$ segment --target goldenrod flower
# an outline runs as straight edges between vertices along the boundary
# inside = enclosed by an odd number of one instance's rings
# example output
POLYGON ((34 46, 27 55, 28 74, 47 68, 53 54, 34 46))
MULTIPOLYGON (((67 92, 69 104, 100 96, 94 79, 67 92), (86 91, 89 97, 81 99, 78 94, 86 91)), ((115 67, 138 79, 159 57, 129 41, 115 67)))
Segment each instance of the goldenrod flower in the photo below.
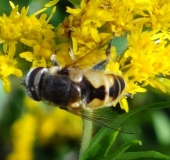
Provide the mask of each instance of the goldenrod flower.
POLYGON ((10 82, 8 78, 8 76, 13 75, 18 76, 16 77, 21 77, 22 75, 22 71, 19 69, 15 67, 15 66, 17 62, 14 58, 9 55, 0 55, 0 78, 3 82, 3 86, 6 93, 10 91, 11 87, 10 82))
MULTIPOLYGON (((158 75, 169 75, 170 73, 170 67, 169 62, 168 64, 170 54, 166 50, 169 48, 165 39, 164 38, 165 35, 162 33, 157 33, 156 31, 152 31, 148 32, 149 31, 142 32, 141 33, 139 29, 139 32, 132 33, 132 34, 128 36, 129 49, 125 52, 123 57, 121 58, 120 62, 122 66, 122 71, 126 70, 124 73, 124 77, 129 78, 131 83, 132 81, 135 83, 142 84, 142 88, 148 85, 149 83, 152 87, 156 87, 153 82, 158 75)), ((129 92, 131 92, 130 89, 129 92)))
MULTIPOLYGON (((49 62, 50 57, 52 53, 55 49, 54 42, 53 37, 54 39, 54 32, 52 31, 53 25, 49 24, 48 23, 55 11, 55 6, 53 9, 48 19, 46 14, 42 14, 39 19, 34 15, 36 15, 41 13, 47 8, 45 8, 34 14, 29 16, 27 16, 29 8, 29 7, 25 8, 24 6, 19 14, 18 7, 19 6, 15 6, 11 1, 10 4, 12 8, 12 10, 9 16, 8 17, 5 13, 4 15, 0 17, 0 42, 3 46, 3 54, 0 55, 0 77, 3 81, 4 88, 5 92, 9 92, 10 90, 10 82, 8 77, 12 74, 18 77, 22 77, 22 70, 16 67, 17 61, 16 45, 21 42, 26 45, 33 48, 33 52, 27 51, 20 54, 22 58, 26 58, 29 61, 33 62, 33 66, 46 66, 49 62)), ((59 1, 55 0, 50 2, 47 6, 47 7, 55 5, 55 4, 59 1)))
POLYGON ((24 58, 28 61, 32 62, 32 64, 33 62, 32 67, 40 66, 45 67, 47 67, 47 64, 50 63, 50 58, 52 54, 52 43, 51 45, 48 41, 42 40, 44 41, 40 44, 35 44, 33 47, 33 52, 27 51, 20 54, 20 57, 24 58))

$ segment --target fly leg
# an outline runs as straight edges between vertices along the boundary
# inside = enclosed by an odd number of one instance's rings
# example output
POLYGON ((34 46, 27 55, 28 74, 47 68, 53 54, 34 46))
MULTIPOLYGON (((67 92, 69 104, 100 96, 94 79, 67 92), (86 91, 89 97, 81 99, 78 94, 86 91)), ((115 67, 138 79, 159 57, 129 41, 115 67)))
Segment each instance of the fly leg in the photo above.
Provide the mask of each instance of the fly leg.
POLYGON ((93 69, 98 70, 103 70, 109 61, 110 59, 110 55, 112 43, 112 38, 109 42, 105 53, 107 57, 108 58, 104 60, 93 67, 93 69))
POLYGON ((60 67, 57 61, 56 60, 56 54, 52 54, 50 58, 54 66, 56 66, 60 67))
POLYGON ((73 61, 75 59, 74 54, 72 47, 73 45, 71 37, 71 32, 72 32, 70 28, 68 35, 69 33, 69 38, 68 45, 69 43, 68 51, 71 58, 73 61))
MULTIPOLYGON (((71 38, 71 31, 70 29, 68 34, 69 36, 68 40, 69 38, 68 43, 68 47, 69 45, 68 50, 69 54, 72 60, 76 59, 74 57, 74 53, 72 47, 73 46, 71 38)), ((54 66, 56 66, 60 67, 59 63, 56 61, 56 54, 52 54, 50 59, 51 59, 52 62, 54 66)))

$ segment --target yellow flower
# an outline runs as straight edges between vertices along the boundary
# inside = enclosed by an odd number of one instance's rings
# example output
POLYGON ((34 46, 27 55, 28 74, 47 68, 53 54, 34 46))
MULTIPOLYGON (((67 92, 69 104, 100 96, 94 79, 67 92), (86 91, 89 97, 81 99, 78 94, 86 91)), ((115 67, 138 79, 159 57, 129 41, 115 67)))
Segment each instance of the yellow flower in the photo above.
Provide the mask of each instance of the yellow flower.
POLYGON ((52 43, 51 45, 48 41, 44 40, 43 40, 41 45, 39 44, 35 44, 33 47, 33 52, 28 52, 30 51, 20 53, 20 57, 24 58, 28 61, 33 62, 32 67, 38 67, 36 66, 47 67, 49 62, 50 63, 51 63, 50 58, 53 53, 52 52, 52 43))
POLYGON ((128 49, 121 58, 120 61, 122 68, 121 68, 123 76, 126 80, 128 85, 128 92, 133 94, 140 91, 142 92, 146 90, 142 90, 141 85, 142 83, 142 87, 146 87, 149 83, 151 86, 156 88, 156 85, 154 85, 153 81, 155 81, 156 76, 163 75, 169 75, 170 73, 170 67, 169 63, 168 63, 170 59, 169 46, 164 38, 165 35, 162 33, 157 33, 157 31, 152 31, 148 32, 148 31, 143 32, 139 30, 138 32, 131 32, 133 33, 128 35, 128 41, 129 47, 128 49), (139 90, 133 91, 134 89, 134 84, 137 88, 137 85, 139 90))
POLYGON ((55 5, 55 4, 59 2, 59 0, 51 0, 53 1, 48 1, 50 2, 46 4, 45 7, 51 7, 55 5))
POLYGON ((33 62, 32 67, 43 66, 41 67, 46 67, 52 64, 50 61, 50 58, 53 53, 55 50, 54 33, 52 30, 54 27, 50 24, 48 24, 49 19, 46 20, 46 17, 48 17, 44 14, 42 14, 38 20, 33 14, 25 19, 26 26, 30 27, 28 28, 30 29, 26 32, 25 36, 20 39, 22 43, 32 48, 33 48, 33 52, 28 51, 20 53, 20 57, 23 58, 24 58, 28 61, 33 62))
POLYGON ((120 103, 120 105, 121 109, 125 110, 127 113, 129 110, 128 103, 126 99, 127 98, 122 98, 119 103, 120 103))
POLYGON ((17 62, 15 59, 14 59, 9 55, 0 55, 0 78, 3 82, 3 86, 6 93, 10 91, 11 87, 10 82, 8 78, 9 75, 14 75, 18 77, 21 77, 22 76, 22 72, 21 70, 16 68, 15 66, 17 62))
POLYGON ((22 160, 32 160, 33 158, 33 153, 32 151, 34 147, 35 135, 37 126, 36 117, 28 113, 26 114, 25 114, 13 124, 11 132, 12 134, 13 147, 13 151, 8 155, 7 160, 15 160, 13 159, 22 160))
MULTIPOLYGON (((42 14, 38 20, 35 15, 42 13, 46 8, 43 9, 30 16, 27 16, 29 8, 29 7, 25 8, 24 6, 19 14, 18 7, 19 6, 15 6, 11 1, 10 4, 12 8, 12 10, 9 16, 5 14, 2 15, 4 16, 0 16, 0 44, 2 44, 3 51, 1 55, 0 56, 0 79, 2 79, 5 92, 9 92, 10 90, 10 82, 8 76, 13 75, 20 77, 22 76, 22 71, 14 66, 18 63, 18 56, 16 52, 16 45, 21 42, 26 45, 32 48, 33 48, 33 52, 28 51, 21 54, 20 54, 22 58, 25 58, 29 61, 33 62, 33 66, 47 66, 49 62, 50 57, 52 53, 55 49, 54 42, 53 37, 54 39, 54 32, 52 31, 53 25, 49 24, 48 23, 55 11, 55 6, 52 10, 51 14, 47 20, 47 14, 42 14)), ((55 0, 48 3, 46 7, 49 7, 54 5, 59 1, 55 0)))
POLYGON ((156 78, 152 81, 155 89, 156 88, 157 88, 161 91, 169 95, 170 95, 170 79, 166 78, 156 78))
POLYGON ((152 5, 148 11, 149 12, 150 20, 149 20, 147 25, 149 25, 150 23, 150 25, 153 30, 155 29, 159 29, 163 31, 168 31, 170 26, 169 21, 170 21, 170 17, 166 15, 169 15, 170 13, 170 9, 169 11, 170 4, 168 0, 156 0, 151 3, 152 5))

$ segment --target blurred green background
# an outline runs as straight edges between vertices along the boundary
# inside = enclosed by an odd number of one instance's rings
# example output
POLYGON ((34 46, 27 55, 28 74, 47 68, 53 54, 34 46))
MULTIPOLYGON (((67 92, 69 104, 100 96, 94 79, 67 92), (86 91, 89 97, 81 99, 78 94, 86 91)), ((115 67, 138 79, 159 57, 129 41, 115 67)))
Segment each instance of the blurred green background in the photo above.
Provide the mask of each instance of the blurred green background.
MULTIPOLYGON (((39 103, 32 101, 25 95, 25 91, 20 80, 11 76, 12 86, 12 91, 8 94, 4 93, 1 80, 0 83, 0 153, 0 160, 33 160, 31 159, 40 160, 77 160, 81 143, 82 125, 81 118, 75 116, 55 108, 39 103)), ((141 134, 128 134, 120 133, 116 142, 112 148, 119 146, 119 144, 124 143, 133 139, 137 139, 142 140, 142 146, 134 145, 136 146, 130 148, 129 151, 140 151, 155 150, 167 155, 170 156, 170 108, 159 110, 149 110, 141 112, 131 118, 141 127, 141 134)), ((129 107, 132 109, 136 107, 140 107, 146 104, 149 104, 170 99, 168 95, 158 94, 154 93, 149 87, 147 93, 135 95, 129 102, 129 107)), ((15 5, 19 4, 19 10, 24 6, 30 6, 30 14, 40 9, 43 8, 44 4, 48 2, 47 0, 26 0, 22 1, 18 0, 12 0, 15 5)), ((66 15, 65 10, 66 6, 72 6, 67 0, 61 0, 58 5, 57 12, 52 19, 51 22, 55 27, 63 20, 66 15)), ((9 15, 11 9, 8 0, 0 0, 0 15, 5 14, 9 15)))

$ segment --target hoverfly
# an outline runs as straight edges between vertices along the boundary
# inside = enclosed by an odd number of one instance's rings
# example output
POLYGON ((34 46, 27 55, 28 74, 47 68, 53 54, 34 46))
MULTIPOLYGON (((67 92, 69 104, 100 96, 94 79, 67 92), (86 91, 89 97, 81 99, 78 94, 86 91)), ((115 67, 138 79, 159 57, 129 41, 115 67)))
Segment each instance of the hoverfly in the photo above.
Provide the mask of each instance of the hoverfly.
MULTIPOLYGON (((100 112, 95 112, 98 108, 113 106, 111 104, 117 103, 120 98, 128 95, 124 92, 126 84, 123 78, 114 74, 110 74, 100 70, 101 66, 104 66, 109 61, 110 55, 111 45, 111 41, 110 41, 105 52, 106 59, 102 60, 100 59, 101 55, 96 55, 95 59, 99 62, 90 69, 82 69, 82 65, 81 61, 85 58, 89 58, 93 57, 92 52, 87 53, 85 56, 79 58, 72 63, 64 67, 60 67, 56 60, 55 54, 54 56, 53 54, 51 59, 54 65, 54 66, 48 68, 38 67, 33 69, 29 71, 26 77, 24 84, 26 88, 27 93, 33 100, 38 101, 47 101, 53 104, 58 106, 60 108, 77 115, 110 128, 118 130, 119 129, 109 126, 107 119, 109 119, 106 114, 105 117, 97 114, 100 112), (95 114, 88 114, 88 110, 92 110, 95 114)), ((91 64, 91 59, 88 60, 89 64, 85 64, 84 66, 91 64)))

